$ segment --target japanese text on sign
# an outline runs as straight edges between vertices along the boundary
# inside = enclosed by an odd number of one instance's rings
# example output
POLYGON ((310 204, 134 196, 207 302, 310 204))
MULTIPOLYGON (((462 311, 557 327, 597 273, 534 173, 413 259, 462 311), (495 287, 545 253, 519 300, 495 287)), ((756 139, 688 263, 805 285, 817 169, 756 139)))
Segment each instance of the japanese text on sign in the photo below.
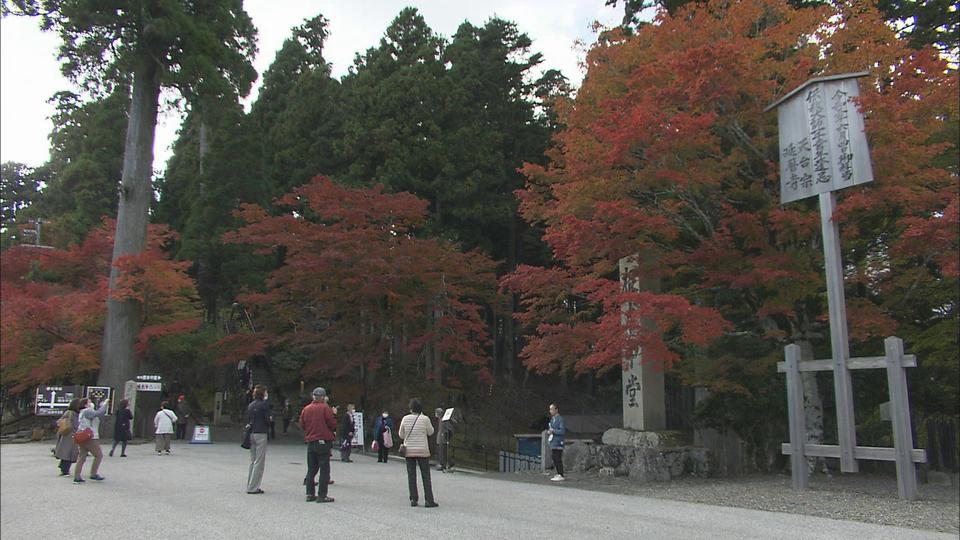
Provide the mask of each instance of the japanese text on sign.
POLYGON ((779 123, 781 190, 781 204, 822 193, 872 181, 873 177, 862 117, 855 100, 859 95, 855 77, 842 79, 814 81, 802 87, 778 105, 779 123))

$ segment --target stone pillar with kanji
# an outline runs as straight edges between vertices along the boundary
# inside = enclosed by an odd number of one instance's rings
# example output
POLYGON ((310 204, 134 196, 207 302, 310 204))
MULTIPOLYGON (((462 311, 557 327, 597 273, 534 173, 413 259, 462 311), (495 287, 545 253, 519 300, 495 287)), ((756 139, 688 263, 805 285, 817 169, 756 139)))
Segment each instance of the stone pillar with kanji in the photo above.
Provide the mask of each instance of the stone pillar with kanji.
MULTIPOLYGON (((639 349, 623 360, 622 369, 623 427, 628 430, 649 431, 664 430, 666 426, 665 407, 664 374, 662 368, 643 361, 643 352, 639 349)), ((656 291, 660 287, 657 279, 646 279, 638 275, 643 273, 637 271, 641 260, 641 255, 636 255, 622 258, 619 262, 621 286, 625 290, 645 290, 656 291)), ((625 322, 630 306, 623 306, 625 322)), ((644 264, 652 264, 651 260, 644 260, 644 264)))

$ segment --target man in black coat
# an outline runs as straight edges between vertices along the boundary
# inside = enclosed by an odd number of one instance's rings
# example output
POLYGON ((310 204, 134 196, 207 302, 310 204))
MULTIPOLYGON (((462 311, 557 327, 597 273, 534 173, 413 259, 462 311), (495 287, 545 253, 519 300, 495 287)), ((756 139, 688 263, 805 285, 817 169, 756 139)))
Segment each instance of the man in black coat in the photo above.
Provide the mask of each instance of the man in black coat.
POLYGON ((355 405, 352 403, 348 403, 346 412, 342 416, 339 428, 339 433, 341 437, 340 451, 341 461, 346 462, 353 462, 350 458, 352 450, 352 442, 355 432, 355 422, 354 417, 355 405))

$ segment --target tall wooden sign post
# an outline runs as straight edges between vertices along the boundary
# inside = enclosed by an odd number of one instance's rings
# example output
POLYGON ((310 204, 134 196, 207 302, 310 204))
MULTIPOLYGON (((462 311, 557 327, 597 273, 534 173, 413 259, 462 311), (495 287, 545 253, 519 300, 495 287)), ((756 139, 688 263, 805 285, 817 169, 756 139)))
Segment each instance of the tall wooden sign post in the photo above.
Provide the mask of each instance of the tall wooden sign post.
POLYGON ((782 204, 818 195, 820 206, 829 314, 832 358, 827 361, 799 362, 799 349, 795 344, 786 347, 786 361, 778 366, 778 370, 786 373, 791 443, 783 445, 783 453, 790 454, 794 489, 804 489, 807 483, 805 456, 840 457, 841 472, 858 472, 857 459, 897 460, 899 490, 901 498, 914 499, 917 495, 914 462, 926 460, 924 453, 913 448, 904 368, 916 365, 915 358, 903 354, 902 341, 894 337, 888 337, 886 357, 850 359, 845 303, 839 229, 835 220, 836 202, 834 191, 855 185, 874 181, 862 116, 854 100, 859 94, 856 79, 869 73, 859 72, 812 79, 766 108, 778 110, 782 204), (894 414, 894 449, 862 447, 856 445, 854 409, 850 369, 887 368, 892 405, 900 408, 894 414), (806 444, 800 371, 833 370, 838 428, 838 446, 806 444))

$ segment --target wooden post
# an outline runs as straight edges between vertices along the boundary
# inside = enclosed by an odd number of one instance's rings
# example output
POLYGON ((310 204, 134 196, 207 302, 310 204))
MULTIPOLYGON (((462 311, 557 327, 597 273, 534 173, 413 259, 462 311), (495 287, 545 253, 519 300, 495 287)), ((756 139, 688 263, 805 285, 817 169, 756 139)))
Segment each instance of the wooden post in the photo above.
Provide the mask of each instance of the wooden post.
POLYGON ((806 433, 803 398, 803 384, 799 367, 801 350, 798 345, 792 344, 785 347, 786 371, 789 429, 791 450, 791 467, 792 487, 797 490, 803 490, 807 488, 808 482, 808 472, 804 452, 804 445, 806 441, 806 433))
POLYGON ((884 340, 886 355, 888 384, 889 388, 891 416, 894 439, 894 447, 897 476, 898 490, 900 498, 915 501, 918 497, 916 469, 911 458, 913 445, 910 414, 905 369, 903 365, 904 350, 902 340, 894 335, 884 340))
POLYGON ((839 444, 841 451, 841 472, 858 472, 858 465, 854 455, 856 444, 856 436, 851 377, 847 367, 849 348, 839 233, 839 228, 833 218, 836 207, 835 193, 831 191, 819 194, 821 220, 829 312, 830 331, 839 444))

